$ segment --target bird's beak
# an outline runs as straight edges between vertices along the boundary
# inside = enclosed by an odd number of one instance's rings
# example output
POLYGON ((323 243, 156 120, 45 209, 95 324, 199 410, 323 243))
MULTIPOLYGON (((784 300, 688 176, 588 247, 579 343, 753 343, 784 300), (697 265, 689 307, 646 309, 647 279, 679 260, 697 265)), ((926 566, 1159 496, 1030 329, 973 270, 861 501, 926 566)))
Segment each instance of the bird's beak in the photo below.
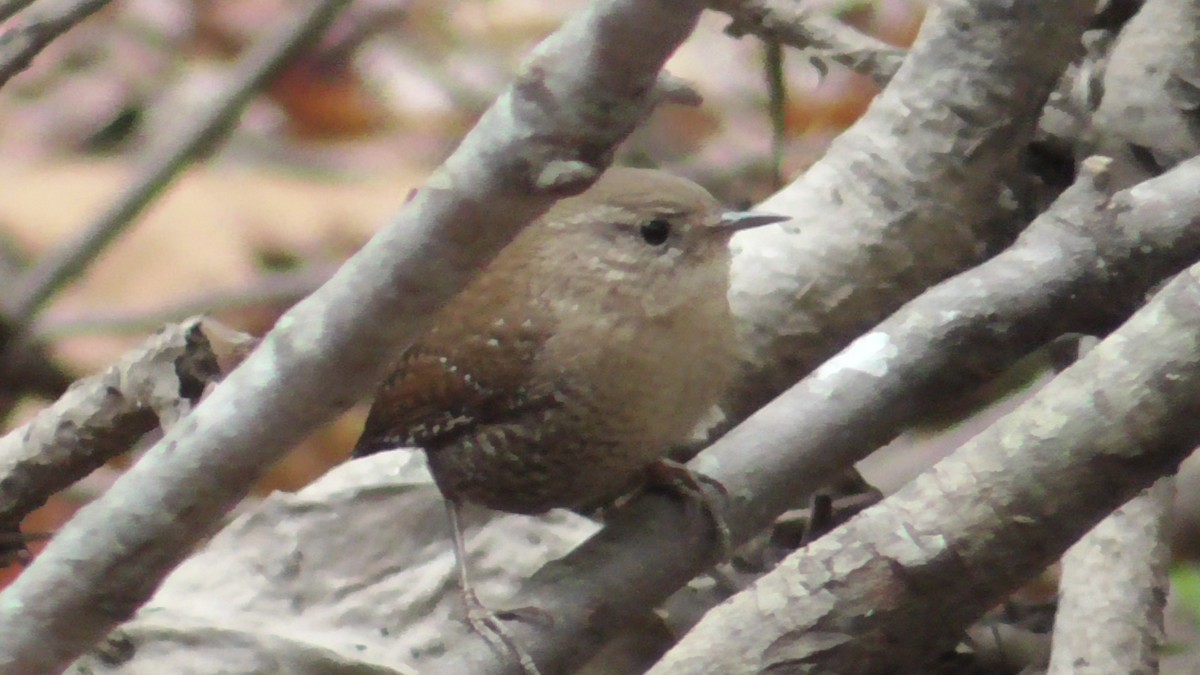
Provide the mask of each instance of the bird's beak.
POLYGON ((791 220, 790 216, 750 211, 730 211, 722 214, 720 222, 715 226, 719 229, 730 232, 735 232, 775 223, 791 220))

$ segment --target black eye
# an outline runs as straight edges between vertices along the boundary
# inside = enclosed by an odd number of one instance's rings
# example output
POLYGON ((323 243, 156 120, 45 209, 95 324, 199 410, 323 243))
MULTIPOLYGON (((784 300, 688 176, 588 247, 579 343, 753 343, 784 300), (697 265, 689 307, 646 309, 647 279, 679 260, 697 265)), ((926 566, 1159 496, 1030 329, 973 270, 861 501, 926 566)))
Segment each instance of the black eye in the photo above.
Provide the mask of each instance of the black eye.
POLYGON ((666 219, 654 219, 642 225, 640 229, 640 233, 645 242, 655 246, 660 245, 668 239, 671 229, 671 225, 666 219))

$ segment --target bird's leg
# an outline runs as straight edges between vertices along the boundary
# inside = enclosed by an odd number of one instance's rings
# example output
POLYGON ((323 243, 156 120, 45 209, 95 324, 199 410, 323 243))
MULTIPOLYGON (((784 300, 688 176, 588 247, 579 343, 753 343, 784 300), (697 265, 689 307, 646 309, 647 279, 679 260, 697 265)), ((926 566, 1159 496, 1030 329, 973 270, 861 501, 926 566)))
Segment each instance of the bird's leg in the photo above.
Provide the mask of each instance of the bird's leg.
POLYGON ((722 514, 719 501, 714 495, 714 491, 722 497, 728 496, 727 490, 720 482, 704 474, 690 470, 685 464, 667 458, 663 458, 648 466, 647 471, 650 484, 664 487, 680 495, 701 507, 711 520, 716 531, 721 561, 727 561, 733 554, 732 534, 722 514))
POLYGON ((486 640, 499 651, 510 653, 519 663, 527 675, 541 675, 532 658, 507 628, 500 615, 490 609, 481 602, 469 580, 468 569, 468 560, 463 529, 460 518, 460 504, 455 500, 446 498, 445 503, 451 527, 455 553, 455 564, 457 580, 460 593, 466 612, 466 620, 471 629, 486 640))

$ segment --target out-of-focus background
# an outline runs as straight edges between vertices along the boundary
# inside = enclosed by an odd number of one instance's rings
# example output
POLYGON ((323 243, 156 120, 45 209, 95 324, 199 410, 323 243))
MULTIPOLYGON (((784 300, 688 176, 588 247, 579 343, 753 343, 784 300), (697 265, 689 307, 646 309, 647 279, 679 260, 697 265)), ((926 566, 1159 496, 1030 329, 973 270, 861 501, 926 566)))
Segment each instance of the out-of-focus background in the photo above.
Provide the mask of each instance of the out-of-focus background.
MULTIPOLYGON (((261 336, 290 304, 317 285, 403 206, 406 196, 448 154, 514 73, 525 52, 585 2, 578 0, 358 0, 316 47, 303 54, 249 106, 236 128, 159 197, 145 214, 39 315, 35 331, 58 367, 71 379, 97 371, 162 324, 205 310, 239 330, 261 336)), ((174 137, 231 85, 235 60, 293 18, 305 3, 276 0, 125 0, 104 9, 55 42, 0 92, 0 257, 8 269, 26 265, 69 241, 139 175, 143 159, 174 137)), ((670 72, 692 83, 705 100, 701 107, 662 107, 624 146, 619 162, 661 166, 699 180, 730 204, 753 203, 805 169, 837 134, 859 116, 877 91, 869 79, 835 66, 828 69, 786 49, 781 72, 787 96, 772 115, 766 49, 757 38, 735 39, 723 33, 729 19, 711 12, 669 65, 670 72)), ((257 493, 297 489, 345 459, 361 427, 365 408, 359 407, 299 446, 263 480, 257 493)), ((919 0, 809 0, 806 5, 891 43, 906 45, 914 39, 925 5, 919 0)), ((51 532, 109 483, 132 459, 126 456, 54 499, 24 522, 24 532, 51 532)), ((31 396, 19 401, 9 421, 10 429, 48 402, 31 396)), ((18 571, 11 568, 0 571, 0 584, 18 571)), ((0 32, 22 21, 18 14, 0 32)))

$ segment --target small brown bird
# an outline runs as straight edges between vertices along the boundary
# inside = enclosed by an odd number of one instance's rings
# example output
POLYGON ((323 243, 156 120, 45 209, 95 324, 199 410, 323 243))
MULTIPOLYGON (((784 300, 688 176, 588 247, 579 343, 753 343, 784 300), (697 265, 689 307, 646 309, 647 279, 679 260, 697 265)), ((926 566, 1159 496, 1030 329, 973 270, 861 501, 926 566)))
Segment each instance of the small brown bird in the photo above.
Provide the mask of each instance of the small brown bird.
POLYGON ((472 626, 481 633, 497 632, 530 670, 533 662, 510 643, 497 619, 478 602, 469 584, 459 505, 465 500, 503 511, 527 514, 600 505, 622 495, 673 446, 682 443, 723 394, 736 364, 734 327, 727 299, 730 266, 729 239, 735 231, 788 219, 775 215, 723 211, 708 191, 689 181, 655 170, 613 168, 583 194, 562 200, 518 235, 468 287, 435 316, 430 328, 405 352, 394 372, 381 385, 354 453, 358 457, 401 447, 424 448, 435 482, 446 499, 454 539, 459 582, 472 626))

